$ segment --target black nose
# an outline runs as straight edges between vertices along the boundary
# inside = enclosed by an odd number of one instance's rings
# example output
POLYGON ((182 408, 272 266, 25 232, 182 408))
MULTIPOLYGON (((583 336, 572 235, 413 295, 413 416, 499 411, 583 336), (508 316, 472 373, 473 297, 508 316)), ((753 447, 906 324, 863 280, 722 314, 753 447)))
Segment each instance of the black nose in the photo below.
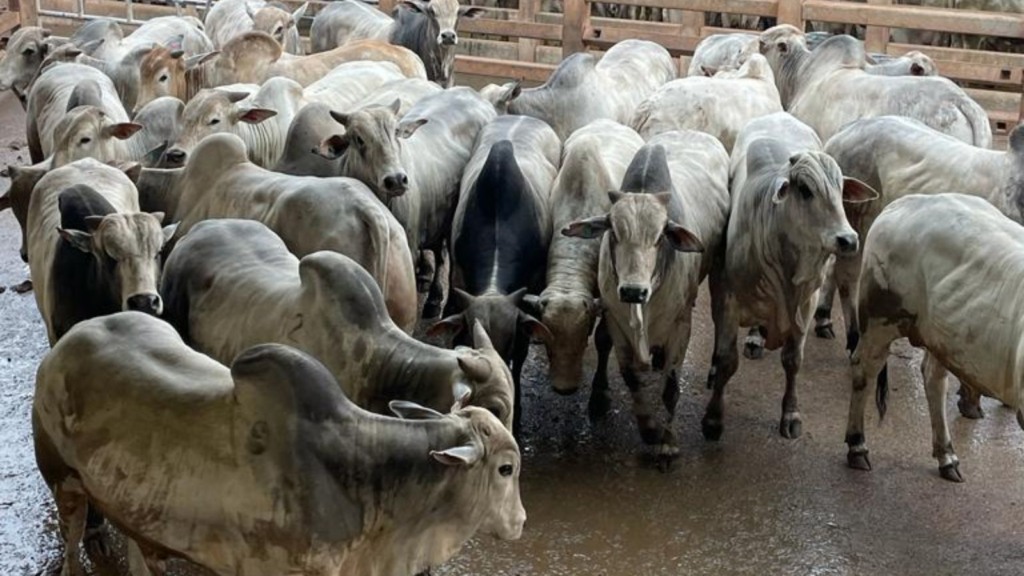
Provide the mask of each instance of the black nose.
POLYGON ((619 297, 621 302, 633 304, 641 304, 646 302, 649 296, 649 288, 633 285, 624 285, 619 288, 619 297))
POLYGON ((457 40, 456 32, 451 31, 445 31, 440 34, 441 38, 442 44, 448 45, 455 44, 457 40))
POLYGON ((180 148, 175 147, 167 150, 165 153, 166 164, 170 166, 181 166, 184 162, 187 156, 186 152, 180 148))
POLYGON ((404 173, 396 173, 384 177, 383 183, 386 191, 391 195, 396 196, 404 194, 408 185, 408 176, 404 173))
POLYGON ((138 294, 130 296, 127 300, 128 310, 144 312, 153 315, 159 315, 162 310, 162 303, 160 297, 155 294, 138 294))
POLYGON ((856 252, 859 244, 857 234, 842 234, 836 236, 836 241, 838 252, 841 254, 851 254, 856 252))

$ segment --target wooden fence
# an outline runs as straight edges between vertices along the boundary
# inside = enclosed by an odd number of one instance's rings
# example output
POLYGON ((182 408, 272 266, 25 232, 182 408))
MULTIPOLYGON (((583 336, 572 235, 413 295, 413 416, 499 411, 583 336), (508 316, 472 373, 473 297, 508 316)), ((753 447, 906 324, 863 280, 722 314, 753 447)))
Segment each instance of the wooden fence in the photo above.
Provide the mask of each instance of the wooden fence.
MULTIPOLYGON (((890 42, 890 29, 901 28, 959 34, 1024 39, 1024 15, 931 8, 895 4, 893 0, 868 0, 864 3, 829 0, 617 0, 617 4, 664 11, 669 17, 667 23, 593 17, 590 0, 518 0, 517 8, 489 8, 487 16, 473 20, 463 19, 460 25, 460 51, 455 70, 461 74, 543 81, 562 57, 584 50, 600 51, 625 38, 645 38, 659 43, 680 59, 680 69, 685 71, 689 58, 700 39, 725 30, 705 25, 705 12, 760 16, 803 28, 807 21, 863 26, 867 51, 898 55, 918 49, 934 59, 941 74, 962 83, 988 112, 997 131, 1005 131, 1018 123, 1024 110, 1021 95, 1024 78, 1024 54, 905 44, 890 42), (555 2, 562 2, 562 13, 550 9, 555 2)), ((45 25, 64 35, 83 20, 113 16, 129 26, 158 15, 185 14, 202 17, 207 0, 177 0, 173 6, 142 4, 128 0, 10 0, 11 11, 0 16, 0 31, 16 25, 45 25)), ((390 12, 397 0, 379 0, 382 11, 390 12)), ((308 15, 314 14, 327 2, 313 0, 308 15)), ((285 4, 297 7, 303 0, 283 0, 285 4)))

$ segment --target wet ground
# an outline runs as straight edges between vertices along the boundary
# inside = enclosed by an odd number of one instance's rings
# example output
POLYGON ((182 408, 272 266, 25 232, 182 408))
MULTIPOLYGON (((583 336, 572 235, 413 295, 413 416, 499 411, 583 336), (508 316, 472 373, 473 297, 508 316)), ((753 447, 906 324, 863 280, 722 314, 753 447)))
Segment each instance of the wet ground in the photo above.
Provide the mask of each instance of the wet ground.
MULTIPOLYGON (((926 405, 917 370, 919 355, 899 345, 890 361, 891 392, 889 415, 880 428, 872 417, 867 432, 875 471, 867 473, 846 469, 843 437, 849 392, 847 358, 839 341, 809 340, 800 391, 805 433, 798 440, 783 440, 776 431, 784 380, 777 352, 758 362, 744 360, 727 393, 726 431, 720 443, 706 443, 698 425, 709 392, 702 387, 710 356, 710 325, 705 297, 696 307, 696 326, 681 384, 682 392, 676 424, 682 454, 668 473, 658 472, 640 445, 620 378, 614 377, 615 409, 606 421, 592 426, 586 418, 587 388, 574 397, 559 397, 546 386, 544 357, 535 351, 525 376, 522 496, 530 518, 520 542, 477 539, 434 575, 680 575, 684 574, 907 575, 1007 575, 1024 573, 1024 436, 1010 411, 986 399, 986 419, 976 422, 960 418, 951 395, 952 433, 967 483, 956 485, 940 480, 931 451, 926 405)), ((59 566, 60 550, 50 498, 35 469, 29 421, 35 367, 48 346, 32 293, 20 295, 7 288, 0 301, 0 576, 37 574, 59 566)), ((22 111, 8 95, 0 96, 0 164, 25 161, 22 111)), ((0 286, 9 287, 27 278, 27 270, 17 256, 18 228, 10 212, 0 213, 0 286)), ((95 568, 93 574, 117 574, 123 565, 95 568)), ((174 574, 198 573, 178 564, 174 574)))

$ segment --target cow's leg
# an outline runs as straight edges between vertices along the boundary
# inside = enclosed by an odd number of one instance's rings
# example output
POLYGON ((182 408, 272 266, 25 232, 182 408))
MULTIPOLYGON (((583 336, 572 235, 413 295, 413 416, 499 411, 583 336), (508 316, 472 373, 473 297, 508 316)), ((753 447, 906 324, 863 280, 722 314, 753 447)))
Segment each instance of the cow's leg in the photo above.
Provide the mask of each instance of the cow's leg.
POLYGON ((131 576, 164 576, 166 573, 166 561, 163 556, 138 544, 135 540, 129 538, 127 541, 128 555, 128 562, 129 572, 131 576))
POLYGON ((800 437, 802 430, 802 421, 799 411, 796 383, 798 373, 802 364, 805 334, 791 334, 784 342, 781 354, 781 360, 785 372, 786 386, 782 402, 782 415, 779 428, 780 433, 784 438, 794 439, 800 437))
POLYGON ((723 433, 724 402, 724 387, 737 369, 739 354, 737 346, 738 330, 736 304, 734 298, 729 294, 724 281, 724 277, 720 267, 713 267, 709 277, 712 317, 715 327, 715 340, 713 354, 706 385, 714 390, 702 420, 702 433, 706 440, 717 441, 723 433))
POLYGON ((86 527, 84 535, 84 542, 86 546, 87 553, 92 557, 112 558, 113 552, 104 529, 105 518, 91 505, 88 510, 86 527))
POLYGON ((834 339, 835 335, 832 322, 832 308, 836 287, 835 270, 833 266, 826 276, 825 282, 820 290, 818 301, 814 316, 815 322, 815 335, 819 338, 830 339, 834 339))
POLYGON ((588 413, 591 421, 597 420, 605 416, 610 408, 611 400, 609 391, 608 372, 609 359, 613 345, 612 339, 608 331, 607 321, 602 317, 597 324, 594 335, 595 346, 597 353, 597 365, 592 384, 592 388, 588 406, 588 413))
POLYGON ((432 252, 434 265, 433 275, 429 285, 429 289, 422 313, 422 318, 434 318, 439 316, 444 299, 447 280, 450 267, 450 259, 448 256, 446 247, 442 247, 432 252))
POLYGON ((847 333, 846 349, 850 354, 856 349, 859 337, 859 331, 856 304, 858 300, 859 292, 860 272, 862 257, 859 252, 855 255, 838 259, 833 268, 833 278, 838 291, 847 333))
POLYGON ((847 461, 849 467, 864 470, 871 470, 865 439, 864 417, 869 393, 869 382, 878 379, 880 392, 879 399, 883 398, 887 380, 886 361, 888 356, 889 344, 900 336, 894 328, 882 325, 869 327, 865 325, 865 331, 851 358, 852 390, 845 440, 848 445, 847 461))
POLYGON ((516 340, 513 347, 513 352, 511 366, 514 384, 513 433, 515 437, 519 438, 521 433, 522 407, 522 391, 521 376, 522 370, 529 352, 529 335, 521 331, 516 336, 516 340))
POLYGON ((81 545, 85 531, 89 505, 87 496, 80 480, 69 476, 59 481, 54 488, 54 497, 57 508, 59 524, 65 547, 61 576, 78 576, 86 574, 81 564, 80 553, 81 545))
POLYGON ((958 408, 962 416, 971 419, 980 419, 984 417, 984 413, 980 405, 981 392, 966 384, 961 383, 958 393, 959 398, 958 403, 958 408))
POLYGON ((429 250, 421 250, 417 256, 416 269, 417 291, 423 294, 429 290, 434 278, 436 270, 436 252, 429 250))
POLYGON ((749 330, 746 338, 744 342, 743 354, 746 358, 754 360, 763 358, 767 332, 763 326, 752 326, 749 330))
POLYGON ((947 370, 934 357, 931 353, 927 351, 921 366, 933 435, 933 456, 938 460, 940 473, 944 479, 955 482, 963 482, 963 478, 958 469, 959 462, 952 445, 945 408, 945 400, 948 387, 947 376, 947 370))

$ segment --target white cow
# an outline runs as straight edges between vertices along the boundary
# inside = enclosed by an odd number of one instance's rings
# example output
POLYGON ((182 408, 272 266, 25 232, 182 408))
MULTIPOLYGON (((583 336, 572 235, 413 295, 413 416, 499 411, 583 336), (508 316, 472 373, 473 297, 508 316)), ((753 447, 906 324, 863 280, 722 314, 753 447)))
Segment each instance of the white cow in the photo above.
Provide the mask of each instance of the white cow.
POLYGON ((304 53, 298 29, 298 24, 308 8, 308 2, 303 4, 293 12, 289 13, 278 6, 261 0, 220 0, 214 4, 205 17, 205 31, 215 48, 221 48, 231 39, 250 30, 262 31, 272 36, 283 48, 285 52, 300 55, 304 53))
POLYGON ((797 438, 803 431, 796 390, 796 379, 802 363, 805 338, 829 262, 836 256, 856 253, 859 237, 844 217, 843 202, 863 202, 878 196, 863 183, 843 176, 834 160, 821 151, 821 143, 812 129, 784 112, 755 119, 741 131, 733 151, 731 182, 732 205, 728 223, 724 275, 711 285, 716 327, 714 355, 708 381, 715 388, 701 425, 707 439, 718 440, 723 431, 724 387, 738 367, 737 332, 739 326, 757 326, 768 350, 782 349, 781 360, 787 377, 779 431, 786 438, 797 438))
POLYGON ((404 419, 369 414, 352 403, 323 365, 297 349, 270 343, 247 349, 228 368, 187 347, 169 324, 132 311, 99 318, 78 325, 43 359, 37 375, 32 415, 37 463, 57 505, 65 547, 63 575, 81 575, 80 546, 89 509, 103 511, 129 539, 129 568, 133 574, 165 574, 167 556, 185 557, 219 576, 280 576, 286 574, 354 574, 373 576, 420 573, 448 560, 476 533, 519 539, 526 516, 519 495, 520 454, 514 438, 489 411, 457 403, 447 415, 412 403, 395 401, 392 410, 404 419))
POLYGON ((739 68, 749 55, 758 52, 758 35, 750 33, 732 33, 730 34, 713 34, 701 40, 696 47, 688 67, 687 76, 712 76, 720 70, 739 68))
POLYGON ((871 470, 864 435, 864 415, 870 381, 877 379, 876 399, 880 416, 884 416, 888 386, 886 365, 891 341, 904 337, 927 351, 922 367, 932 429, 933 450, 942 478, 956 482, 964 481, 951 441, 945 408, 948 370, 969 386, 998 399, 1017 412, 1017 421, 1024 429, 1024 355, 1024 301, 1017 290, 1024 277, 1024 230, 982 199, 971 196, 933 192, 927 195, 909 195, 890 204, 876 220, 866 238, 859 304, 861 339, 852 357, 852 393, 846 437, 850 467, 871 470))
POLYGON ((739 131, 755 118, 783 110, 771 69, 763 56, 754 53, 736 70, 723 70, 711 77, 693 76, 676 80, 663 85, 640 104, 632 118, 631 125, 642 137, 647 138, 666 131, 689 129, 707 133, 719 139, 728 151, 732 150, 733 143, 739 131))
MULTIPOLYGON (((719 141, 708 135, 692 131, 660 133, 639 150, 628 167, 618 192, 611 193, 612 208, 607 214, 571 223, 562 230, 563 235, 590 238, 602 237, 598 281, 607 323, 622 376, 633 397, 634 412, 643 442, 656 446, 659 458, 665 466, 678 452, 671 420, 679 397, 678 372, 682 366, 691 333, 692 312, 699 284, 712 271, 724 238, 729 211, 728 155, 719 141), (661 421, 647 402, 638 371, 661 370, 664 379, 661 397, 668 413, 668 421, 661 421)), ((607 409, 609 401, 604 397, 601 408, 607 409)))

